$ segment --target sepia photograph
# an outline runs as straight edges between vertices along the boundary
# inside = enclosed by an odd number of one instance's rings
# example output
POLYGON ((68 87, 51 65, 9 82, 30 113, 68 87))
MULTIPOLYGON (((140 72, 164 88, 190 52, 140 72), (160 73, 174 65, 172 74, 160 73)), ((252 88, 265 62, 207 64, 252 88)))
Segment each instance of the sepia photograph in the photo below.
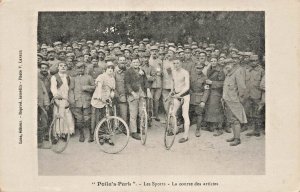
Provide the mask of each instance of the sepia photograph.
POLYGON ((74 12, 60 11, 39 11, 38 15, 37 34, 37 124, 37 138, 38 176, 98 176, 157 175, 163 176, 174 175, 266 175, 265 156, 265 142, 269 130, 265 131, 265 110, 266 106, 265 95, 265 68, 268 64, 265 59, 265 11, 259 11, 78 11, 74 12))

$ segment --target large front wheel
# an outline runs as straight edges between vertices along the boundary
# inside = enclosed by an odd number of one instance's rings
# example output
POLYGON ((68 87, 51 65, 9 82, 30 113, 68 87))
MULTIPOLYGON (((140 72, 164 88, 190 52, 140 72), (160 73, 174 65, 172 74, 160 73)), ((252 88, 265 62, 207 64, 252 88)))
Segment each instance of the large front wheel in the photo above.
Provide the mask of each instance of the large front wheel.
POLYGON ((52 151, 53 151, 56 153, 61 153, 66 149, 69 142, 70 137, 70 133, 69 128, 63 117, 55 117, 52 122, 50 126, 49 133, 49 139, 51 146, 52 151))
POLYGON ((165 129, 164 140, 165 147, 168 151, 171 148, 174 142, 177 130, 177 120, 175 116, 173 114, 169 113, 167 119, 167 121, 165 129))
POLYGON ((100 121, 97 125, 95 129, 95 137, 96 141, 100 148, 100 149, 106 153, 115 154, 120 152, 127 146, 129 139, 129 129, 127 125, 124 120, 119 117, 113 116, 108 116, 110 117, 106 117, 100 121))
POLYGON ((145 145, 147 137, 148 123, 148 118, 146 110, 142 110, 142 114, 140 116, 140 131, 141 141, 143 145, 145 145))

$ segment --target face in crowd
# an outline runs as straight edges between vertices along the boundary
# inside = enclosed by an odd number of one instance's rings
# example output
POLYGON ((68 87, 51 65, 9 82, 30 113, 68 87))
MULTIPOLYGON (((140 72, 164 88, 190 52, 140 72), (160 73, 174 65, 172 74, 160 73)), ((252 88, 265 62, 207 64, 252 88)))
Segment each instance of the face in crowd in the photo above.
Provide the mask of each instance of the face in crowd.
POLYGON ((140 63, 139 59, 136 58, 132 60, 132 66, 134 69, 138 69, 140 65, 140 63))
POLYGON ((216 67, 218 65, 218 61, 217 58, 211 58, 211 63, 212 67, 216 67))
POLYGON ((199 56, 199 60, 201 63, 205 63, 206 59, 206 54, 204 53, 200 53, 199 56))
POLYGON ((174 52, 170 50, 168 50, 167 55, 166 57, 170 60, 172 60, 174 57, 174 52))
POLYGON ((61 61, 58 65, 58 69, 60 73, 66 73, 67 69, 67 67, 66 63, 62 62, 61 61))
POLYGON ((108 62, 107 63, 106 73, 110 76, 112 76, 114 73, 114 66, 113 62, 110 61, 108 62))
POLYGON ((151 53, 153 59, 157 59, 158 57, 158 55, 159 51, 157 50, 152 50, 151 53))
POLYGON ((94 67, 96 67, 98 64, 98 59, 96 58, 92 58, 91 62, 94 67))
POLYGON ((174 63, 174 68, 175 70, 179 70, 181 67, 181 61, 179 59, 175 59, 173 63, 174 63))
POLYGON ((84 73, 85 68, 83 64, 82 66, 76 68, 76 71, 78 75, 83 75, 84 73))
POLYGON ((48 76, 48 72, 49 68, 48 65, 42 64, 41 64, 40 68, 40 72, 41 74, 46 76, 47 74, 48 76))
POLYGON ((66 62, 68 69, 72 69, 74 64, 73 63, 73 59, 69 57, 66 59, 66 62))
POLYGON ((186 50, 184 54, 185 59, 189 60, 190 58, 191 60, 191 55, 192 57, 190 50, 186 50))
POLYGON ((48 60, 54 60, 55 58, 55 52, 51 51, 49 52, 48 53, 48 60))
POLYGON ((65 52, 60 52, 58 56, 59 60, 61 60, 61 61, 65 60, 66 56, 65 52))
POLYGON ((42 48, 44 49, 40 49, 42 50, 40 51, 42 55, 45 55, 43 56, 47 55, 47 49, 46 48, 42 48))
POLYGON ((122 56, 118 58, 118 68, 122 70, 125 70, 126 68, 126 58, 123 56, 122 56))

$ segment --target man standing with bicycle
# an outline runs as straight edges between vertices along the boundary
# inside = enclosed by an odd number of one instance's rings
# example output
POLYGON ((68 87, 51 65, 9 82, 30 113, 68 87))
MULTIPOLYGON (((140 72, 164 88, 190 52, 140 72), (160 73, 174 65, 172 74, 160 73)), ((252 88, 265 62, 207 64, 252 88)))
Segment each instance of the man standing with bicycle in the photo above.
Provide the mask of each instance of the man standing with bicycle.
POLYGON ((134 139, 139 140, 141 139, 140 135, 137 132, 137 120, 138 114, 141 114, 142 101, 140 98, 146 97, 146 94, 150 95, 150 90, 148 85, 145 71, 140 68, 140 61, 138 57, 136 57, 132 59, 132 63, 131 68, 128 69, 125 73, 125 84, 128 97, 128 101, 130 114, 130 127, 131 135, 134 139))
MULTIPOLYGON (((189 111, 190 97, 190 92, 189 94, 190 88, 190 79, 189 72, 182 68, 182 63, 179 59, 176 59, 172 62, 174 62, 174 70, 172 71, 173 85, 172 83, 173 87, 172 90, 170 94, 174 96, 175 98, 182 97, 183 99, 182 110, 182 114, 184 121, 184 136, 179 141, 179 143, 183 143, 187 141, 188 141, 188 137, 190 125, 189 111)), ((176 116, 177 110, 180 108, 181 104, 180 100, 174 99, 174 102, 173 115, 176 116)))
POLYGON ((89 128, 90 132, 89 142, 93 142, 93 130, 92 130, 90 125, 91 113, 91 106, 90 102, 95 86, 94 80, 91 75, 85 74, 84 75, 85 67, 84 63, 80 62, 79 61, 76 65, 77 76, 71 79, 70 91, 70 95, 69 96, 72 107, 72 111, 76 120, 76 126, 79 130, 80 134, 79 142, 84 142, 85 138, 84 133, 84 127, 89 128))

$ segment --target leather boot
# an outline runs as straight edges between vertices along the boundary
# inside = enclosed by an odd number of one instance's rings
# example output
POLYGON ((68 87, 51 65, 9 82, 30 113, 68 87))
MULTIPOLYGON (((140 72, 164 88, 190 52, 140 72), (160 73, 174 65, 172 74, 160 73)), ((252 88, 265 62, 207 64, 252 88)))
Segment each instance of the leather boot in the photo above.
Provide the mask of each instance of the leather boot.
POLYGON ((94 129, 90 127, 89 130, 90 133, 88 143, 89 141, 89 143, 94 141, 94 129))
POLYGON ((158 113, 159 101, 153 101, 153 114, 154 112, 153 116, 154 114, 154 118, 156 121, 160 121, 160 119, 158 117, 158 113))
POLYGON ((196 116, 197 120, 197 126, 195 134, 196 137, 200 137, 201 136, 201 132, 200 132, 202 120, 202 116, 196 116))
POLYGON ((237 138, 235 138, 233 142, 230 143, 230 146, 236 146, 240 144, 241 144, 241 140, 237 138))
POLYGON ((234 125, 232 126, 233 132, 233 137, 231 138, 226 140, 226 142, 233 142, 236 137, 236 135, 235 126, 234 125))
POLYGON ((80 136, 79 137, 79 142, 84 142, 85 141, 84 130, 83 131, 84 128, 83 123, 78 123, 78 127, 77 125, 79 132, 80 136))
POLYGON ((232 143, 230 143, 230 146, 235 146, 240 144, 241 142, 240 138, 241 124, 237 121, 236 120, 233 124, 234 139, 232 143))
POLYGON ((259 129, 260 125, 258 121, 256 120, 254 120, 254 130, 253 131, 246 134, 246 136, 254 136, 259 137, 260 135, 259 129))

